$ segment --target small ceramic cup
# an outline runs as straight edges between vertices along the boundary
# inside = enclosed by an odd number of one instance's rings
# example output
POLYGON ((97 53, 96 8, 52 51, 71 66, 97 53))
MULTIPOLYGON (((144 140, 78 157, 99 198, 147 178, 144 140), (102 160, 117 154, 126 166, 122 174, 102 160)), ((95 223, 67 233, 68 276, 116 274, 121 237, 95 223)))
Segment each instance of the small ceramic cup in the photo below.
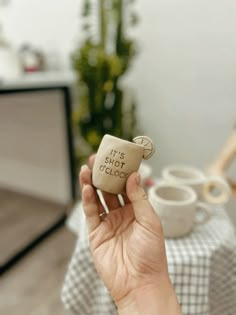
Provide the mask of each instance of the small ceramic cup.
POLYGON ((105 135, 103 138, 98 150, 93 168, 92 179, 93 185, 97 188, 103 191, 115 194, 119 194, 125 191, 126 182, 129 175, 133 172, 138 170, 141 163, 143 159, 144 153, 144 146, 108 135, 105 135))
POLYGON ((180 165, 171 165, 163 169, 162 174, 162 178, 167 182, 190 186, 196 193, 200 201, 205 201, 212 204, 222 204, 226 203, 229 199, 231 192, 231 190, 228 184, 224 179, 219 176, 207 176, 200 170, 196 168, 190 166, 180 165))
POLYGON ((148 194, 149 200, 155 211, 158 215, 161 221, 163 229, 164 236, 167 238, 176 238, 185 236, 191 232, 195 224, 199 225, 207 222, 210 218, 212 213, 210 208, 206 205, 197 201, 197 196, 194 190, 187 186, 181 186, 177 184, 170 184, 163 182, 161 182, 150 189, 148 194), (197 216, 200 211, 201 216, 197 216))

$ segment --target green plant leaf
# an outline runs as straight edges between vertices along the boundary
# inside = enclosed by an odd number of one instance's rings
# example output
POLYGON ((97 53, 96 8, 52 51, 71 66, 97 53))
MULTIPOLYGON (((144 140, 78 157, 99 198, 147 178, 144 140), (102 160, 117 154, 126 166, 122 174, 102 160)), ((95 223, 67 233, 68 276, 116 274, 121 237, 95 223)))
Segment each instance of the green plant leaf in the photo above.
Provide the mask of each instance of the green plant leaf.
POLYGON ((83 6, 82 9, 82 16, 85 17, 89 16, 91 11, 91 4, 89 0, 84 0, 83 6))
POLYGON ((91 27, 92 26, 88 23, 84 23, 82 26, 82 29, 85 31, 89 31, 91 27))
POLYGON ((132 13, 130 17, 131 24, 132 26, 136 26, 139 22, 139 18, 137 14, 136 13, 132 13))
MULTIPOLYGON (((84 17, 82 27, 86 40, 74 52, 72 56, 72 65, 77 74, 77 83, 80 93, 77 110, 73 116, 73 122, 77 132, 93 151, 97 150, 103 135, 108 132, 116 136, 132 140, 136 119, 135 107, 128 111, 124 110, 127 106, 123 97, 123 91, 118 88, 120 79, 128 70, 137 51, 135 41, 127 36, 127 27, 138 23, 138 16, 134 13, 130 13, 129 7, 135 0, 96 0, 97 6, 92 7, 92 0, 83 0, 82 16, 84 17), (95 15, 98 22, 97 29, 98 33, 97 37, 91 32, 95 15), (123 21, 127 21, 128 25, 123 21)), ((84 157, 84 153, 82 153, 78 160, 84 157)))

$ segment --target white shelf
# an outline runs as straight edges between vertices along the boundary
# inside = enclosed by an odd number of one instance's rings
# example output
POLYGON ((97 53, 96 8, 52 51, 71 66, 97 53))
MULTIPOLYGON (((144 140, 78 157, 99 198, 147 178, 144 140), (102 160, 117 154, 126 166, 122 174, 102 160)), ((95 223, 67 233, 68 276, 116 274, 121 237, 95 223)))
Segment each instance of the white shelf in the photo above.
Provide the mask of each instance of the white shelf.
POLYGON ((63 86, 61 85, 70 86, 75 82, 75 76, 73 72, 71 71, 64 72, 60 71, 56 71, 54 72, 43 72, 39 73, 25 74, 15 79, 11 80, 0 81, 0 90, 17 89, 33 88, 48 87, 63 86))

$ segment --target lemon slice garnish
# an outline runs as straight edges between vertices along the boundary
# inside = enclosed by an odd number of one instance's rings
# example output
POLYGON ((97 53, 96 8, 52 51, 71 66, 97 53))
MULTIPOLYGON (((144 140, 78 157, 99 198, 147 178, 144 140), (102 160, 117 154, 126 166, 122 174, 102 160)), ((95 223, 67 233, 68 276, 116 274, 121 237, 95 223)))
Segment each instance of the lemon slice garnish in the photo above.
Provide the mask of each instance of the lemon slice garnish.
POLYGON ((143 158, 146 160, 150 158, 154 153, 155 152, 155 148, 153 143, 151 139, 149 137, 145 136, 138 136, 133 139, 133 142, 144 147, 144 153, 143 158))

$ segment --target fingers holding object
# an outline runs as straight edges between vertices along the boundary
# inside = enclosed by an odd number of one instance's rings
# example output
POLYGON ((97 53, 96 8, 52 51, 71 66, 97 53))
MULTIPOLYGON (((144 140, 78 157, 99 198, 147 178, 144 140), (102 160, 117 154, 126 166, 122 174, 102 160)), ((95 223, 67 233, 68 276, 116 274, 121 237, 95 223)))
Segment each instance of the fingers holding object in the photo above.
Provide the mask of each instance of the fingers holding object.
POLYGON ((92 185, 92 171, 87 165, 83 165, 81 168, 79 176, 79 179, 81 188, 83 188, 83 186, 87 184, 92 185))
MULTIPOLYGON (((100 212, 103 212, 105 208, 106 212, 107 212, 107 207, 110 211, 111 210, 117 209, 120 205, 118 198, 116 195, 104 192, 100 192, 100 194, 96 196, 97 204, 98 202, 100 212), (104 205, 105 202, 105 207, 104 205)), ((92 171, 87 165, 83 165, 81 168, 81 170, 79 176, 80 185, 82 189, 86 185, 91 185, 92 187, 92 171)), ((94 190, 95 192, 96 194, 96 190, 94 190)))
MULTIPOLYGON (((116 209, 125 204, 129 203, 129 201, 128 197, 124 194, 121 196, 123 197, 113 194, 102 191, 102 196, 103 200, 102 205, 105 200, 107 207, 110 211, 116 209)), ((82 189, 85 184, 93 185, 92 184, 92 170, 94 163, 96 155, 96 153, 89 158, 89 166, 85 165, 82 166, 81 169, 79 177, 80 185, 82 189)), ((101 193, 99 196, 100 202, 101 200, 101 193)))
POLYGON ((97 154, 94 154, 89 157, 89 166, 85 164, 81 166, 81 168, 79 176, 80 184, 81 188, 83 188, 83 185, 86 184, 91 184, 92 186, 92 170, 94 163, 96 155, 97 154))
POLYGON ((94 154, 90 156, 89 159, 89 164, 92 169, 95 161, 96 155, 96 154, 94 154))
POLYGON ((95 189, 94 189, 91 185, 87 184, 83 186, 82 193, 82 202, 84 211, 86 218, 89 233, 93 232, 99 225, 101 221, 100 215, 101 211, 100 211, 96 193, 95 189))
POLYGON ((145 224, 154 224, 154 222, 159 223, 159 219, 155 213, 155 212, 149 201, 146 193, 140 184, 140 175, 136 173, 133 173, 129 176, 126 187, 127 195, 133 207, 134 213, 136 218, 138 222, 145 224))

